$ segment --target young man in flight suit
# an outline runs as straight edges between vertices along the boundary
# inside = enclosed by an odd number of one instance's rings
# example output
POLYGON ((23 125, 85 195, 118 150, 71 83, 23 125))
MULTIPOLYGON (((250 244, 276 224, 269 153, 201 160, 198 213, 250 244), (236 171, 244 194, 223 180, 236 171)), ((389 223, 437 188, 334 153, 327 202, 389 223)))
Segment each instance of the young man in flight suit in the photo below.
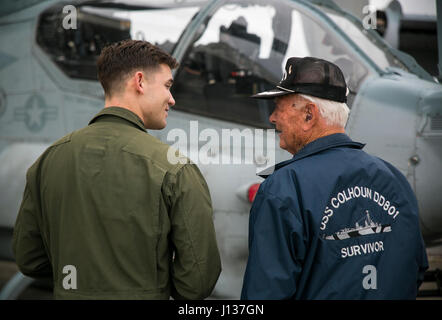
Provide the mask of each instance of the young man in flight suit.
POLYGON ((275 99, 276 107, 270 118, 280 135, 280 147, 293 154, 293 158, 276 165, 272 174, 261 184, 251 209, 249 227, 249 256, 242 289, 242 299, 415 299, 425 271, 428 267, 427 257, 419 226, 418 207, 415 196, 405 177, 390 164, 363 151, 364 144, 352 141, 344 132, 349 110, 346 104, 347 89, 343 75, 339 67, 327 61, 310 57, 300 58, 290 58, 287 62, 283 79, 275 89, 257 94, 254 98, 275 99))
POLYGON ((207 185, 198 168, 186 160, 174 165, 168 161, 168 146, 147 133, 146 129, 164 129, 169 109, 176 103, 170 91, 173 81, 171 70, 178 66, 175 59, 155 46, 145 41, 128 40, 110 45, 103 50, 97 62, 99 79, 105 91, 105 108, 92 119, 87 127, 66 135, 46 150, 27 172, 27 181, 22 203, 15 226, 13 248, 18 266, 22 273, 31 277, 53 277, 55 299, 170 299, 202 299, 210 295, 220 274, 221 266, 213 225, 211 200, 207 185))

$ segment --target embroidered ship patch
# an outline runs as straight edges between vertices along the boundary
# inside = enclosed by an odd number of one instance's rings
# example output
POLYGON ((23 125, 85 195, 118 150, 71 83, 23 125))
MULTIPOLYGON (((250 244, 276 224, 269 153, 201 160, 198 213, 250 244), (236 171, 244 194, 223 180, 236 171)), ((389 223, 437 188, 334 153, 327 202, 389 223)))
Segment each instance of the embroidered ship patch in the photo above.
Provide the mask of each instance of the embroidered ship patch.
POLYGON ((345 228, 336 232, 336 233, 329 235, 323 235, 324 239, 329 240, 340 240, 374 234, 392 232, 391 225, 387 224, 382 225, 373 221, 368 210, 365 211, 366 215, 356 222, 355 227, 351 228, 345 228))

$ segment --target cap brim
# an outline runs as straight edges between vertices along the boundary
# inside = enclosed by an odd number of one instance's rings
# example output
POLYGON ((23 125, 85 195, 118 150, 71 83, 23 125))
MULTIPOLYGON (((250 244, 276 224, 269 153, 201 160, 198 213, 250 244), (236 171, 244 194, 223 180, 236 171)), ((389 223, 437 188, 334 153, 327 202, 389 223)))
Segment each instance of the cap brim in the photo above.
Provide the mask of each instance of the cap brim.
POLYGON ((261 92, 251 96, 251 98, 262 99, 271 99, 276 97, 293 93, 294 92, 290 92, 278 89, 273 89, 267 91, 261 92))

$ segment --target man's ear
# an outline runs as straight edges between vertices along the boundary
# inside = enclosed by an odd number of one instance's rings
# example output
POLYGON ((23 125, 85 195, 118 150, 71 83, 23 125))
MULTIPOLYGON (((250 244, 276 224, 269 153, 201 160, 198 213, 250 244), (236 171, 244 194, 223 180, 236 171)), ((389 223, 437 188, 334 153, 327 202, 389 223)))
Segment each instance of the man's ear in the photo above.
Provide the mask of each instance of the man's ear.
POLYGON ((144 75, 141 71, 137 71, 132 77, 132 82, 137 93, 144 93, 145 86, 144 81, 144 75))
POLYGON ((310 129, 315 125, 319 118, 319 110, 315 104, 311 102, 308 102, 304 108, 304 123, 303 127, 306 131, 310 129))

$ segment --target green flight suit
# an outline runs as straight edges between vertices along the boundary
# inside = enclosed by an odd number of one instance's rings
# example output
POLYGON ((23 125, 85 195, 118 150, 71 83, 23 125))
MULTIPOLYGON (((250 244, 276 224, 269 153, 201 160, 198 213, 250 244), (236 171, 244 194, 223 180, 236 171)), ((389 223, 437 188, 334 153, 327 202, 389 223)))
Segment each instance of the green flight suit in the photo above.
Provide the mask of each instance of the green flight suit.
POLYGON ((105 108, 92 119, 87 127, 67 135, 50 146, 28 170, 26 187, 14 230, 13 249, 19 268, 23 274, 36 278, 53 277, 55 299, 170 299, 202 299, 210 295, 220 274, 221 266, 212 217, 213 213, 210 196, 206 182, 196 165, 183 158, 187 163, 171 164, 166 157, 170 147, 147 133, 140 118, 127 109, 116 107, 105 108))

